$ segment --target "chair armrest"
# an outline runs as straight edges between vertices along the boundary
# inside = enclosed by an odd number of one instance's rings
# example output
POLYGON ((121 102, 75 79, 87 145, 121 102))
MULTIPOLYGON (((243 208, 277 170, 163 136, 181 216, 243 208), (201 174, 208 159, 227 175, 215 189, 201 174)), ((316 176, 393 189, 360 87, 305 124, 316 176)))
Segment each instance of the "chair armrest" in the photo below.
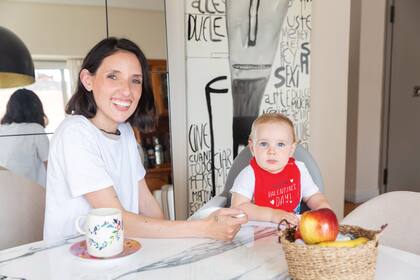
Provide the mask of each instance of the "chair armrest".
POLYGON ((221 195, 216 195, 218 196, 213 197, 192 215, 187 219, 190 220, 194 220, 201 219, 206 217, 211 213, 217 210, 226 206, 227 198, 221 195))
POLYGON ((216 196, 212 198, 200 208, 197 212, 201 210, 203 210, 210 207, 220 207, 222 208, 226 206, 226 204, 227 198, 223 196, 219 195, 216 196))

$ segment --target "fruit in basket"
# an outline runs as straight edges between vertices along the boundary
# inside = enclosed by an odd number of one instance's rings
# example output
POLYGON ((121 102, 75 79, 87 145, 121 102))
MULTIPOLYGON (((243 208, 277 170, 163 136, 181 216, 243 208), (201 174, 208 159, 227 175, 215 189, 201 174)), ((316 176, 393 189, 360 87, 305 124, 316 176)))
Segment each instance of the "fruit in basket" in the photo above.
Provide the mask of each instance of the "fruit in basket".
POLYGON ((294 236, 295 240, 300 239, 302 239, 302 237, 298 226, 295 231, 294 236))
POLYGON ((299 228, 302 238, 306 244, 315 244, 320 242, 331 241, 335 241, 339 231, 338 221, 336 215, 331 209, 325 208, 315 210, 309 211, 302 214, 299 224, 299 228))
POLYGON ((359 237, 357 238, 352 240, 334 241, 321 242, 317 245, 319 245, 323 247, 334 247, 341 248, 345 247, 350 248, 356 247, 363 244, 367 243, 369 240, 368 238, 364 237, 359 237))

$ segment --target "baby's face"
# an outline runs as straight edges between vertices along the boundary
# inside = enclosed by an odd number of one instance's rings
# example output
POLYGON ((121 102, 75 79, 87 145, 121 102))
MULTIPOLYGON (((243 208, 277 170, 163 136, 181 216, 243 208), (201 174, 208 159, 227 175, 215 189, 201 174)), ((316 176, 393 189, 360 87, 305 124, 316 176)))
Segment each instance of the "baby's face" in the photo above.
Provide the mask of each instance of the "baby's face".
POLYGON ((270 173, 277 173, 283 170, 289 159, 293 155, 296 145, 293 138, 293 131, 289 124, 278 122, 274 122, 270 123, 259 124, 256 128, 252 139, 250 139, 249 144, 252 154, 254 155, 259 166, 270 173))

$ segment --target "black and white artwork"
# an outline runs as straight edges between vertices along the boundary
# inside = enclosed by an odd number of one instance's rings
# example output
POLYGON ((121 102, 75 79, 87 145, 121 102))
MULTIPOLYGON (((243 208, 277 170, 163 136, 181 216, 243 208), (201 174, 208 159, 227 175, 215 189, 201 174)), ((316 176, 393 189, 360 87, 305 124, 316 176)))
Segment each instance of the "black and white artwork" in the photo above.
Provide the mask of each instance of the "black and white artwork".
POLYGON ((247 144, 252 122, 259 115, 265 112, 280 112, 286 114, 294 121, 300 142, 307 145, 310 136, 309 125, 309 112, 310 100, 309 83, 311 12, 311 0, 186 0, 185 27, 187 74, 188 166, 189 211, 191 215, 214 195, 220 193, 223 189, 226 178, 235 156, 247 144))

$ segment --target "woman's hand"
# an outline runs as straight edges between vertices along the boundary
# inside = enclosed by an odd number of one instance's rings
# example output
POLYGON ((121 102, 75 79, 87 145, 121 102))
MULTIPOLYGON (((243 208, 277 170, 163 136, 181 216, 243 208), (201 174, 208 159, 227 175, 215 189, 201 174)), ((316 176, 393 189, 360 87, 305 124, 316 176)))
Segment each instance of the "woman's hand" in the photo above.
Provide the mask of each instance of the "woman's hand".
POLYGON ((206 220, 207 222, 206 237, 218 240, 224 240, 222 241, 232 240, 240 229, 241 225, 247 223, 248 221, 247 215, 241 210, 229 208, 222 208, 212 213, 206 220), (236 216, 241 215, 238 217, 236 216))
POLYGON ((271 222, 278 224, 281 220, 285 219, 290 223, 294 225, 298 225, 299 221, 299 218, 293 213, 288 212, 278 209, 272 209, 271 220, 271 222))

